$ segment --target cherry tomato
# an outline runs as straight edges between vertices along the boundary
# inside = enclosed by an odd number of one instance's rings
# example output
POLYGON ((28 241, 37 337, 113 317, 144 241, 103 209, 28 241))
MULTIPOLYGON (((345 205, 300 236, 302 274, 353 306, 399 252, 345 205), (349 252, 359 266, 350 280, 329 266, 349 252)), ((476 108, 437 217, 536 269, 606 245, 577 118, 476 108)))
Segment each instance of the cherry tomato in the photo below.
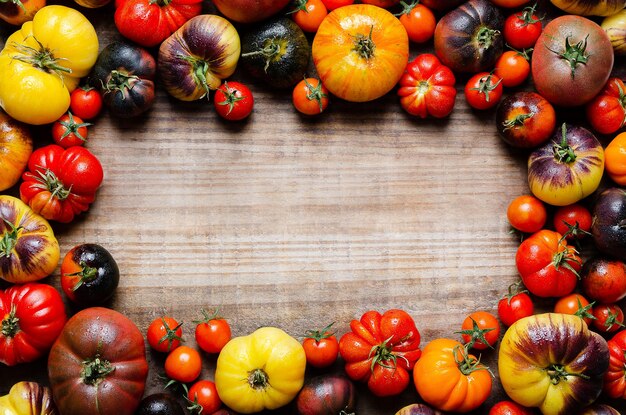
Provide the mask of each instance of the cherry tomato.
POLYGON ((464 88, 466 100, 471 107, 481 110, 492 108, 500 101, 503 91, 502 80, 496 75, 485 72, 481 72, 471 77, 464 88))
POLYGON ((618 305, 613 303, 614 304, 602 304, 595 307, 594 306, 593 313, 594 318, 593 323, 594 328, 600 332, 605 333, 610 333, 615 332, 624 327, 624 314, 622 310, 618 305))
POLYGON ((52 136, 55 143, 64 148, 67 148, 75 146, 82 146, 88 138, 88 126, 93 125, 90 123, 86 123, 79 117, 74 115, 70 112, 65 114, 54 123, 52 127, 52 136))
POLYGON ((555 213, 553 219, 553 223, 556 231, 567 238, 569 240, 579 240, 590 234, 590 231, 592 223, 592 216, 589 210, 580 204, 571 205, 560 207, 555 213))
POLYGON ((252 111, 254 104, 254 99, 252 93, 248 87, 241 83, 237 82, 225 82, 215 91, 214 104, 217 113, 223 118, 230 121, 236 121, 244 119, 249 116, 252 111))
POLYGON ((101 111, 103 104, 102 96, 97 89, 88 86, 84 86, 75 89, 70 96, 70 111, 77 116, 85 120, 89 120, 95 118, 101 111))
POLYGON ((302 343, 306 356, 307 363, 312 366, 318 368, 323 368, 332 365, 337 359, 339 348, 338 342, 335 336, 330 330, 334 323, 333 323, 318 331, 307 331, 306 336, 302 343))
POLYGON ((534 305, 530 296, 528 295, 526 290, 516 292, 514 288, 520 286, 517 284, 513 284, 509 289, 508 294, 498 301, 498 316, 501 322, 506 326, 510 326, 518 320, 525 317, 531 316, 534 312, 534 305))
POLYGON ((506 51, 497 59, 494 74, 500 78, 501 78, 503 87, 512 87, 520 85, 527 79, 530 73, 530 69, 529 58, 526 52, 510 51, 506 51))
POLYGON ((400 0, 362 0, 362 3, 374 5, 383 8, 388 8, 400 2, 400 0))
POLYGON ((436 25, 436 20, 432 11, 427 7, 414 0, 412 3, 408 4, 404 3, 404 8, 399 19, 405 28, 410 40, 416 43, 425 43, 433 37, 436 25))
POLYGON ((322 0, 328 11, 330 11, 344 6, 353 4, 355 0, 322 0))
POLYGON ((547 217, 547 211, 542 201, 531 195, 523 195, 515 198, 509 205, 507 209, 507 217, 512 227, 524 233, 533 233, 542 229, 546 223, 547 217))
POLYGON ((513 48, 520 50, 530 48, 534 46, 542 31, 542 23, 540 18, 535 14, 536 8, 536 4, 509 16, 505 21, 504 25, 503 34, 506 44, 513 48))
POLYGON ((190 387, 187 395, 187 399, 191 405, 188 408, 193 415, 193 413, 200 414, 212 414, 219 409, 222 405, 221 399, 220 399, 214 382, 207 380, 199 380, 190 387))
POLYGON ((491 2, 500 7, 507 8, 515 8, 523 5, 529 2, 531 0, 491 0, 491 2))
POLYGON ((147 330, 147 340, 150 346, 156 351, 165 353, 166 352, 170 352, 180 346, 182 340, 182 323, 178 323, 175 319, 165 316, 163 317, 159 317, 152 321, 147 330))
POLYGON ((495 404, 489 411, 488 415, 534 415, 531 409, 522 406, 512 401, 502 401, 495 404))
POLYGON ((197 325, 195 331, 195 338, 198 345, 202 350, 208 353, 219 353, 226 344, 231 338, 231 329, 229 323, 224 319, 217 316, 217 311, 210 316, 206 311, 202 309, 203 319, 198 321, 194 321, 197 325))
POLYGON ((594 318, 593 303, 590 303, 586 298, 579 294, 574 294, 565 295, 556 301, 554 308, 554 312, 557 313, 576 315, 582 318, 585 322, 589 326, 594 318))
POLYGON ((165 361, 165 372, 167 377, 172 380, 184 383, 190 383, 197 379, 201 372, 202 364, 201 357, 198 351, 188 346, 182 345, 170 352, 165 361))
POLYGON ((496 317, 491 313, 484 311, 479 311, 471 313, 464 321, 463 320, 461 333, 464 343, 477 350, 483 350, 489 348, 493 348, 499 337, 500 333, 500 326, 496 317))
POLYGON ((298 26, 305 32, 313 33, 317 31, 321 23, 328 14, 328 10, 322 0, 296 0, 295 4, 295 8, 293 12, 293 19, 298 26))
POLYGON ((292 99, 294 107, 300 112, 307 115, 317 115, 324 111, 327 107, 329 102, 328 95, 328 90, 322 85, 318 79, 314 78, 306 78, 298 83, 295 87, 292 94, 292 99))

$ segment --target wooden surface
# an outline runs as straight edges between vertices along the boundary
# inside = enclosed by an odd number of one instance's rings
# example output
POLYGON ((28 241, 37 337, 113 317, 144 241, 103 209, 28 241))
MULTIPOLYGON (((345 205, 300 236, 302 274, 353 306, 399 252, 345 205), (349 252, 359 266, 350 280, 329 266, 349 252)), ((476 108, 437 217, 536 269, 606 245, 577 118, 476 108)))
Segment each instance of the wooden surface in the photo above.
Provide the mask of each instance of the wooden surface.
MULTIPOLYGON (((526 153, 513 151, 500 140, 495 129, 494 112, 474 112, 464 102, 462 86, 467 77, 459 77, 456 107, 449 119, 441 121, 415 119, 402 112, 394 92, 372 103, 352 104, 334 99, 327 113, 319 118, 303 118, 293 109, 289 91, 273 91, 238 71, 232 79, 249 82, 257 100, 253 115, 243 123, 221 122, 208 102, 184 103, 168 97, 160 86, 154 109, 136 120, 117 120, 104 113, 91 129, 88 147, 99 157, 105 169, 105 180, 90 211, 68 226, 54 225, 63 255, 76 244, 91 242, 105 246, 118 261, 122 276, 111 307, 128 315, 144 333, 151 320, 166 313, 183 321, 187 343, 194 345, 192 320, 199 316, 199 308, 218 308, 231 324, 235 335, 244 335, 263 325, 279 326, 295 337, 334 321, 339 335, 347 331, 349 321, 370 309, 405 308, 415 319, 425 344, 438 336, 453 336, 469 311, 494 310, 497 301, 517 278, 514 257, 519 238, 510 234, 504 210, 513 197, 526 193, 526 153)), ((376 399, 359 386, 359 415, 389 414, 419 399, 412 385, 400 398, 376 399)), ((45 358, 37 362, 12 368, 0 366, 0 392, 6 392, 15 381, 29 379, 45 380, 45 358)), ((119 37, 112 22, 112 5, 99 10, 81 10, 94 21, 102 47, 119 37)), ((160 391, 163 357, 148 351, 151 366, 146 393, 160 391)), ((486 414, 493 403, 504 397, 497 380, 490 401, 475 413, 486 414)), ((215 358, 204 355, 204 377, 212 378, 215 358)), ((48 128, 34 129, 40 145, 50 143, 48 128)), ((482 355, 495 371, 495 351, 482 355)), ((46 281, 59 288, 58 271, 46 281)), ((3 41, 13 28, 3 25, 1 31, 3 41)), ((412 48, 411 57, 429 48, 412 48)), ((207 1, 205 12, 214 10, 207 1)))

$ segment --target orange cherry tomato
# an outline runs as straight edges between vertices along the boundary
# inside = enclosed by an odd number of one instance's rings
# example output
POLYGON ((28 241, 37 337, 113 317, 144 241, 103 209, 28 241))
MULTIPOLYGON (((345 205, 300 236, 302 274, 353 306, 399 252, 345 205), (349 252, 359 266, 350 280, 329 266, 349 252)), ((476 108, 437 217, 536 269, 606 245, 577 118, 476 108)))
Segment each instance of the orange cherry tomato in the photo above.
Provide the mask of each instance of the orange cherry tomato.
POLYGON ((165 373, 169 379, 184 383, 190 383, 197 379, 201 372, 202 366, 201 356, 198 351, 188 346, 183 345, 173 350, 167 357, 165 361, 165 373))
POLYGON ((293 106, 300 112, 307 115, 315 115, 319 114, 325 110, 329 104, 328 91, 317 78, 306 78, 298 83, 294 89, 292 95, 293 106))
POLYGON ((514 199, 509 205, 507 211, 507 217, 512 227, 524 233, 533 233, 542 229, 546 223, 547 217, 547 212, 543 203, 536 197, 529 195, 522 195, 514 199))
POLYGON ((471 348, 478 350, 482 350, 493 347, 499 339, 500 331, 500 326, 497 318, 491 313, 484 311, 479 311, 471 313, 464 321, 463 320, 461 334, 465 344, 469 343, 471 348))
POLYGON ((432 10, 416 1, 405 5, 399 19, 405 28, 411 41, 417 43, 425 43, 433 37, 436 25, 436 20, 432 10))
POLYGON ((321 0, 297 0, 293 14, 293 19, 298 26, 305 32, 315 33, 328 13, 326 6, 321 0))
POLYGON ((555 304, 554 308, 554 312, 558 313, 576 315, 582 318, 588 326, 589 326, 594 318, 595 320, 592 304, 582 295, 574 293, 575 294, 570 294, 560 298, 555 304))
POLYGON ((500 56, 496 62, 494 74, 502 80, 502 85, 505 87, 512 87, 520 85, 527 79, 530 73, 530 66, 526 52, 510 51, 506 51, 500 56))

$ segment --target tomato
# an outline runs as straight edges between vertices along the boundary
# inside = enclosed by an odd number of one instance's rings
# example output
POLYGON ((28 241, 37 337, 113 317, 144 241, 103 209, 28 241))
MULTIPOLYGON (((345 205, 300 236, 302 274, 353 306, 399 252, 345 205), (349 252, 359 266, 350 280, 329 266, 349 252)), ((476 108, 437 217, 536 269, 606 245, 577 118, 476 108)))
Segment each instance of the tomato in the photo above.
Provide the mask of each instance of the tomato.
POLYGON ((67 323, 51 349, 48 360, 48 376, 54 399, 60 412, 65 415, 82 415, 86 414, 99 415, 133 415, 144 393, 148 370, 143 337, 136 325, 127 317, 116 311, 100 307, 91 307, 76 313, 67 323))
POLYGON ((472 355, 470 355, 465 347, 458 342, 450 339, 439 338, 432 341, 425 347, 422 357, 417 361, 413 373, 414 383, 419 394, 425 402, 443 411, 460 412, 468 412, 474 410, 484 403, 491 393, 492 385, 492 377, 488 368, 472 355))
POLYGON ((142 46, 150 47, 158 45, 190 19, 201 13, 202 5, 202 0, 160 0, 156 1, 146 0, 125 0, 116 2, 116 8, 114 16, 114 22, 119 32, 125 37, 142 46))
POLYGON ((135 415, 185 415, 186 413, 181 406, 176 397, 168 393, 157 393, 146 396, 141 401, 135 415))
POLYGON ((337 359, 339 348, 338 342, 333 332, 329 331, 334 323, 332 323, 319 331, 310 330, 306 332, 306 336, 302 343, 306 356, 307 364, 317 368, 323 368, 332 365, 337 359))
POLYGON ((343 375, 331 374, 325 374, 308 379, 296 399, 297 415, 318 415, 325 414, 329 415, 354 413, 356 408, 356 389, 352 381, 351 381, 343 375))
POLYGON ((70 111, 56 121, 55 122, 52 127, 52 137, 56 144, 66 149, 73 146, 81 146, 86 142, 88 135, 88 126, 93 125, 90 123, 85 123, 80 117, 74 116, 70 111))
POLYGON ((593 327, 598 331, 602 333, 610 333, 615 332, 625 327, 624 324, 624 314, 620 306, 614 303, 612 304, 602 304, 598 305, 593 308, 593 315, 595 318, 593 321, 593 327))
POLYGON ((512 401, 500 401, 493 406, 489 411, 488 415, 533 415, 533 412, 528 408, 522 406, 512 401))
POLYGON ((581 272, 582 286, 583 291, 588 297, 601 303, 614 303, 626 297, 626 264, 622 261, 615 259, 611 259, 602 256, 598 257, 594 257, 586 261, 581 272))
POLYGON ((464 90, 466 100, 470 106, 476 109, 483 110, 491 108, 498 104, 502 96, 503 90, 502 81, 497 75, 485 72, 480 72, 470 78, 466 85, 464 90))
POLYGON ((291 0, 213 0, 212 2, 224 16, 226 16, 229 20, 241 23, 248 23, 261 21, 266 19, 271 16, 276 14, 288 4, 291 0))
POLYGON ((334 9, 345 6, 350 5, 354 3, 354 0, 322 0, 328 11, 334 10, 334 9))
POLYGON ((292 101, 294 106, 300 113, 308 115, 316 115, 322 113, 327 107, 329 103, 328 92, 327 88, 321 84, 319 80, 315 78, 305 78, 296 85, 292 94, 292 101))
POLYGON ((615 258, 622 262, 626 262, 626 227, 623 225, 626 224, 626 190, 619 187, 609 187, 601 192, 596 198, 593 210, 592 231, 593 240, 596 248, 602 253, 615 258))
POLYGON ((546 222, 547 218, 547 212, 543 203, 538 199, 530 195, 521 195, 512 200, 507 209, 507 217, 512 227, 524 233, 534 233, 542 229, 546 222))
POLYGON ((386 311, 383 315, 376 311, 368 311, 361 316, 360 320, 352 320, 350 324, 350 331, 343 335, 339 342, 339 350, 342 357, 345 361, 345 371, 352 380, 366 382, 370 390, 377 396, 389 396, 399 394, 408 386, 409 380, 408 371, 412 369, 421 354, 419 347, 420 341, 420 335, 411 316, 403 310, 393 309, 386 311))
POLYGON ((364 102, 376 99, 391 91, 400 79, 408 61, 409 51, 408 35, 404 27, 395 16, 386 10, 367 4, 357 4, 339 8, 329 15, 321 24, 312 44, 312 57, 321 81, 330 92, 342 99, 353 102, 364 102))
POLYGON ((546 25, 535 46, 533 53, 531 67, 533 79, 537 92, 553 104, 562 106, 571 107, 585 104, 594 98, 604 87, 612 70, 614 59, 613 51, 609 38, 600 26, 592 21, 580 16, 565 15, 556 18, 546 25))
POLYGON ((531 0, 490 0, 491 2, 500 7, 507 8, 516 8, 528 3, 531 0))
POLYGON ((512 48, 520 50, 533 48, 542 31, 542 24, 541 20, 536 14, 536 3, 532 6, 526 7, 522 10, 511 15, 505 20, 503 33, 506 43, 512 48))
POLYGON ((61 287, 68 298, 73 302, 83 306, 100 304, 111 298, 119 282, 119 268, 113 256, 103 247, 97 244, 83 244, 73 247, 65 256, 61 265, 61 287))
POLYGON ((500 327, 497 318, 491 313, 484 311, 477 311, 470 314, 463 322, 461 331, 463 342, 469 348, 473 348, 477 350, 484 350, 488 348, 493 348, 498 340, 500 333, 500 327))
POLYGON ((604 376, 604 382, 603 391, 611 398, 616 399, 620 398, 622 399, 626 398, 626 330, 622 330, 617 333, 607 342, 610 356, 609 361, 609 366, 604 376))
POLYGON ((494 74, 502 80, 502 85, 505 87, 513 87, 521 85, 528 77, 530 70, 529 57, 524 51, 520 52, 516 51, 506 51, 497 59, 495 67, 494 74))
POLYGON ((512 284, 509 288, 508 294, 499 300, 497 310, 498 308, 498 316, 501 322, 506 326, 510 326, 519 319, 532 315, 534 312, 534 305, 532 300, 526 290, 520 291, 514 289, 520 285, 518 284, 512 284))
POLYGON ((574 248, 568 245, 559 233, 548 230, 541 230, 523 241, 516 253, 516 265, 524 284, 532 294, 542 297, 561 297, 571 293, 574 289, 578 280, 578 273, 582 266, 580 258, 574 248))
POLYGON ((89 86, 83 86, 75 89, 70 95, 70 109, 72 113, 81 118, 87 120, 95 118, 101 111, 103 104, 102 96, 96 89, 89 86))
POLYGON ((217 113, 223 118, 230 121, 236 121, 244 119, 251 114, 254 104, 254 100, 251 90, 245 85, 238 82, 225 82, 215 91, 214 101, 214 105, 217 113))
POLYGON ((522 91, 510 95, 504 98, 498 108, 496 114, 496 125, 501 138, 508 144, 514 147, 525 148, 535 147, 543 143, 549 139, 554 131, 556 123, 556 114, 553 106, 545 99, 535 92, 530 92, 522 91))
POLYGON ((293 19, 296 23, 304 32, 315 33, 318 29, 321 23, 328 14, 325 4, 320 0, 295 0, 295 8, 292 12, 293 19))
POLYGON ((586 298, 579 294, 570 294, 558 299, 554 307, 554 312, 557 313, 575 315, 583 319, 588 326, 589 326, 594 319, 596 319, 592 302, 591 305, 586 298))
POLYGON ((29 283, 22 285, 15 285, 4 291, 0 291, 0 316, 2 320, 2 329, 0 333, 0 362, 9 366, 32 361, 46 354, 60 333, 67 319, 63 302, 59 293, 52 286, 36 283, 29 283))
POLYGON ((96 197, 96 192, 103 181, 103 171, 100 162, 90 151, 83 147, 77 146, 65 149, 57 145, 49 145, 33 151, 28 163, 28 170, 23 175, 23 181, 20 187, 20 197, 26 203, 37 213, 47 219, 67 223, 72 221, 76 215, 87 210, 96 197))
POLYGON ((166 358, 165 363, 165 372, 167 377, 172 380, 183 383, 187 383, 195 381, 200 375, 202 368, 202 362, 201 357, 198 351, 188 346, 181 345, 170 352, 166 358))
POLYGON ((626 121, 626 87, 623 81, 619 78, 615 77, 610 77, 603 90, 586 105, 586 116, 593 129, 602 134, 611 134, 617 131, 625 125, 626 121))
POLYGON ((202 350, 208 353, 219 353, 222 349, 231 339, 231 329, 229 323, 224 319, 218 316, 216 311, 210 316, 205 309, 201 310, 204 319, 197 321, 193 321, 196 325, 195 332, 195 338, 198 345, 202 350))
POLYGON ((404 75, 400 78, 398 93, 402 107, 410 114, 424 118, 431 116, 442 119, 451 113, 455 103, 456 91, 454 74, 449 68, 441 64, 436 56, 431 54, 421 54, 407 64, 404 75))
POLYGON ((0 2, 0 19, 1 19, 10 24, 17 25, 21 25, 26 22, 32 20, 37 11, 46 5, 46 0, 14 0, 10 1, 0 2))
POLYGON ((192 405, 188 408, 192 414, 194 413, 211 414, 219 409, 223 405, 218 395, 216 387, 214 382, 207 380, 201 380, 194 383, 189 389, 187 395, 187 399, 192 405))
POLYGON ((13 119, 0 110, 0 192, 8 189, 17 183, 27 165, 28 160, 33 150, 33 143, 30 131, 26 125, 13 119))
POLYGON ((20 381, 12 386, 7 395, 0 396, 0 406, 3 415, 57 415, 58 413, 53 401, 50 389, 36 382, 20 381))
POLYGON ((166 316, 155 318, 148 327, 146 336, 150 347, 156 351, 165 353, 166 352, 170 352, 179 347, 183 340, 182 335, 182 323, 178 323, 174 318, 166 316))
POLYGON ((605 167, 608 174, 615 183, 622 186, 626 186, 626 133, 620 133, 609 143, 605 150, 605 167))
POLYGON ((592 222, 592 217, 590 211, 585 207, 579 204, 573 204, 558 208, 554 214, 553 219, 553 223, 555 230, 563 235, 569 240, 579 240, 590 234, 592 222))
POLYGON ((436 24, 436 20, 432 11, 427 7, 419 3, 419 0, 415 0, 410 3, 403 3, 403 10, 399 18, 400 21, 404 26, 411 41, 417 43, 423 43, 429 41, 434 35, 436 24))
POLYGON ((363 0, 361 1, 365 4, 369 4, 383 8, 388 8, 400 2, 400 0, 363 0))

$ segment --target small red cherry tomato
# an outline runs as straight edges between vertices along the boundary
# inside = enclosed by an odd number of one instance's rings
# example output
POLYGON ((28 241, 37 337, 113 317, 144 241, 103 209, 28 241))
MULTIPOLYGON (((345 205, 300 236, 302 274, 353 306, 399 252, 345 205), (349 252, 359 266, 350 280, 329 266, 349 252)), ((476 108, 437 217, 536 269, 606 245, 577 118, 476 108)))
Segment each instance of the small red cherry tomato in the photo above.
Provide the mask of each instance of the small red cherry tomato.
POLYGON ((534 412, 530 409, 522 406, 512 401, 502 401, 495 404, 489 411, 488 415, 533 415, 534 412))
POLYGON ((590 231, 592 223, 592 216, 589 210, 580 204, 574 204, 558 208, 553 217, 553 223, 555 230, 564 236, 569 240, 576 240, 581 239, 590 234, 590 231))
POLYGON ((252 111, 254 104, 254 99, 252 93, 248 87, 241 83, 237 82, 225 82, 215 91, 214 101, 214 105, 218 115, 227 120, 232 121, 238 121, 244 119, 249 116, 252 111))
POLYGON ((616 304, 601 304, 593 308, 593 316, 596 318, 593 321, 593 325, 596 330, 602 333, 610 333, 615 332, 624 327, 624 314, 621 308, 616 304))
POLYGON ((75 146, 82 146, 88 138, 88 126, 93 125, 90 123, 86 123, 79 117, 74 115, 70 112, 65 114, 54 123, 52 127, 52 136, 55 143, 64 148, 67 148, 75 146))
POLYGON ((292 99, 294 107, 300 112, 307 115, 316 115, 321 113, 328 107, 329 101, 328 96, 329 92, 321 83, 317 78, 306 78, 298 83, 295 87, 292 94, 292 99))
POLYGON ((217 392, 214 382, 207 380, 199 380, 190 387, 187 395, 187 399, 190 404, 188 408, 192 414, 212 414, 222 406, 222 403, 217 392))
POLYGON ((87 86, 75 88, 70 95, 70 111, 77 116, 85 120, 89 120, 95 118, 101 111, 103 104, 103 100, 101 94, 97 89, 87 86))
POLYGON ((481 72, 471 77, 467 83, 464 90, 466 100, 471 107, 476 109, 483 110, 494 107, 501 99, 503 91, 502 80, 496 75, 485 72, 481 72))
POLYGON ((477 350, 482 350, 493 347, 496 343, 500 334, 500 326, 496 317, 491 313, 484 311, 478 311, 472 313, 463 321, 461 333, 464 343, 477 350))
POLYGON ((334 323, 333 323, 318 331, 307 331, 306 336, 302 343, 306 356, 307 363, 312 366, 318 368, 323 368, 332 365, 337 359, 339 349, 338 342, 333 332, 329 331, 334 323))
POLYGON ((202 350, 208 353, 219 353, 226 344, 231 338, 231 329, 229 323, 224 319, 217 316, 217 311, 210 316, 206 311, 202 309, 203 319, 198 321, 193 322, 197 324, 195 331, 195 338, 198 345, 202 350))
POLYGON ((528 295, 526 290, 520 291, 513 290, 520 285, 518 284, 514 284, 509 287, 509 291, 498 303, 498 316, 501 322, 506 326, 510 326, 518 320, 525 317, 531 316, 534 312, 534 305, 530 296, 528 295))
POLYGON ((507 217, 512 227, 524 233, 533 233, 542 229, 546 223, 547 217, 547 211, 542 201, 531 195, 522 195, 515 198, 509 205, 507 209, 507 217))
POLYGON ((534 46, 542 31, 542 24, 541 19, 535 14, 537 5, 536 2, 533 6, 527 7, 520 11, 511 15, 505 20, 503 34, 506 44, 513 48, 520 50, 530 48, 534 46))
POLYGON ((175 319, 165 316, 163 317, 159 317, 152 321, 147 330, 147 340, 150 346, 156 351, 165 353, 166 352, 170 352, 179 347, 182 340, 182 323, 178 323, 175 319))

